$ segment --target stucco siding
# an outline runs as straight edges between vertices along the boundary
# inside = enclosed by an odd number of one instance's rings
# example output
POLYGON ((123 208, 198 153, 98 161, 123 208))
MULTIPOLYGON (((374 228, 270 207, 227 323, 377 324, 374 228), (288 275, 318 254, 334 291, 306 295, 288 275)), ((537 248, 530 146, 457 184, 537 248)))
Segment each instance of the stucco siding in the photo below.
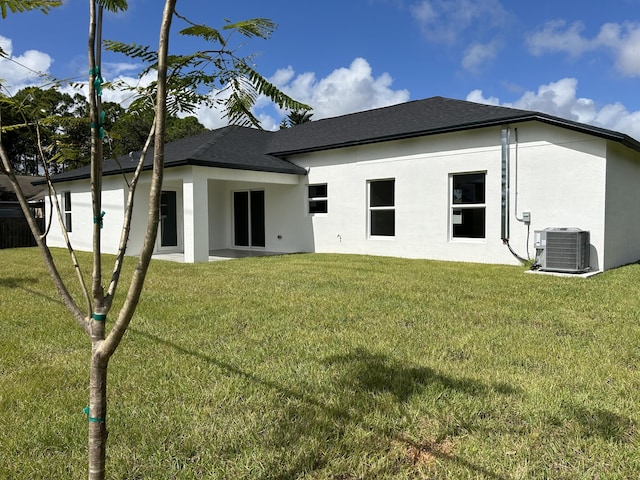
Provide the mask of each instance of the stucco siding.
POLYGON ((308 180, 309 184, 328 183, 328 213, 312 215, 315 251, 354 253, 481 262, 513 263, 510 255, 505 255, 500 236, 500 132, 498 128, 459 134, 452 134, 341 149, 300 156, 293 161, 309 169, 308 180), (450 178, 453 173, 486 172, 486 239, 450 239, 450 178), (369 236, 368 183, 373 180, 393 179, 395 187, 395 235, 391 237, 369 236))
POLYGON ((606 177, 607 192, 606 205, 606 233, 605 268, 613 268, 640 260, 640 188, 638 184, 640 177, 640 154, 614 144, 608 144, 608 159, 606 177))
POLYGON ((208 180, 208 186, 209 218, 209 250, 230 248, 229 235, 230 237, 231 213, 230 195, 224 182, 216 180, 208 180))
MULTIPOLYGON (((74 249, 81 251, 91 251, 93 247, 93 231, 94 219, 91 193, 86 189, 88 182, 71 182, 55 184, 59 203, 63 209, 63 198, 66 191, 71 193, 71 210, 72 230, 68 235, 74 249)), ((102 217, 102 251, 106 253, 117 253, 123 217, 125 198, 125 191, 122 185, 122 178, 115 179, 105 179, 103 184, 102 209, 106 214, 102 217)), ((57 247, 66 248, 64 237, 56 213, 54 213, 47 238, 47 244, 51 247, 57 247)), ((46 201, 46 218, 49 218, 50 204, 46 201)))
POLYGON ((511 244, 523 257, 526 247, 531 255, 535 255, 533 231, 549 228, 577 228, 590 231, 591 246, 590 257, 592 270, 599 270, 603 268, 604 245, 606 142, 598 138, 538 123, 528 123, 517 126, 517 142, 514 128, 511 137, 511 244), (531 222, 529 231, 524 223, 517 220, 524 212, 531 212, 531 222), (527 232, 530 237, 527 244, 527 232))
POLYGON ((138 255, 142 249, 143 242, 147 224, 150 192, 150 183, 148 183, 147 176, 143 174, 142 180, 137 186, 132 217, 131 228, 129 240, 127 247, 127 255, 138 255))
POLYGON ((304 204, 303 187, 299 185, 283 185, 258 182, 218 181, 211 181, 209 191, 210 215, 210 249, 225 248, 235 248, 233 233, 233 193, 257 190, 264 192, 265 210, 265 242, 264 251, 290 253, 308 251, 312 251, 313 240, 304 215, 304 204))
MULTIPOLYGON (((316 251, 355 253, 450 260, 510 264, 520 263, 503 244, 501 236, 501 174, 502 160, 500 128, 492 128, 306 154, 292 159, 298 164, 309 169, 308 184, 328 183, 328 213, 311 216, 316 251), (458 173, 486 172, 486 236, 481 239, 451 238, 451 176, 458 173), (371 237, 368 233, 367 182, 377 179, 395 179, 396 232, 394 237, 371 237)), ((604 238, 604 180, 605 167, 603 142, 592 137, 537 123, 526 123, 518 126, 517 147, 515 129, 511 128, 510 163, 510 243, 520 256, 534 256, 533 230, 549 227, 576 227, 591 231, 591 241, 596 251, 593 266, 599 268, 598 252, 602 250, 604 238), (532 221, 530 226, 516 220, 525 210, 531 213, 532 221)))
MULTIPOLYGON (((264 191, 264 246, 252 245, 267 251, 287 253, 298 252, 349 253, 516 265, 520 262, 503 243, 502 188, 503 152, 500 125, 477 129, 332 149, 288 156, 287 160, 307 170, 307 175, 200 166, 179 166, 165 170, 163 190, 175 190, 178 245, 168 249, 184 253, 185 261, 205 261, 210 250, 234 248, 234 192, 264 191), (484 234, 459 235, 460 206, 451 199, 464 189, 453 185, 462 176, 476 179, 474 185, 484 184, 484 202, 472 206, 483 218, 484 234), (372 212, 369 189, 372 181, 388 185, 393 181, 393 205, 384 205, 386 215, 393 211, 393 233, 371 235, 372 212), (327 184, 327 213, 309 213, 308 186, 327 184)), ((549 228, 579 228, 590 232, 591 269, 600 271, 640 259, 640 224, 635 217, 640 210, 640 153, 601 137, 534 120, 509 125, 508 241, 517 256, 535 258, 534 231, 549 228), (530 213, 530 224, 523 222, 523 213, 530 213)), ((70 236, 76 250, 92 250, 93 215, 88 179, 55 184, 61 201, 65 191, 71 193, 73 227, 70 236)), ((108 176, 103 180, 103 252, 116 253, 120 238, 127 188, 122 176, 108 176)), ((146 228, 150 182, 149 172, 143 172, 138 187, 127 254, 139 255, 146 228)), ((65 247, 58 221, 54 220, 47 241, 50 246, 65 247)))

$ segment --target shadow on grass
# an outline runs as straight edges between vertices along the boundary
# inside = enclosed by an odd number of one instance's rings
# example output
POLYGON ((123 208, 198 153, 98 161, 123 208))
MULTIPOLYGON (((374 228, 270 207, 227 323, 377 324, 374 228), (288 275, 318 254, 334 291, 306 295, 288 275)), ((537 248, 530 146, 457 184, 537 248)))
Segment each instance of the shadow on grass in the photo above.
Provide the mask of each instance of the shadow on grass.
POLYGON ((21 290, 32 296, 38 296, 48 301, 63 305, 63 302, 59 298, 55 298, 28 287, 37 283, 41 279, 33 277, 7 277, 5 278, 0 278, 0 288, 5 288, 10 289, 21 290))
POLYGON ((440 373, 428 367, 407 367, 403 363, 391 360, 389 356, 378 353, 370 353, 361 347, 348 354, 329 357, 323 361, 328 365, 339 365, 344 373, 344 382, 348 385, 357 386, 359 390, 370 392, 385 392, 393 394, 397 400, 404 403, 414 394, 419 393, 427 386, 437 384, 439 388, 446 390, 452 390, 474 396, 487 394, 492 391, 506 395, 521 394, 521 390, 504 383, 489 385, 470 378, 457 378, 440 373))
POLYGON ((585 437, 599 437, 605 440, 620 443, 626 443, 631 441, 635 427, 634 423, 630 418, 619 415, 607 410, 599 409, 590 410, 581 405, 568 404, 564 408, 569 419, 574 419, 580 426, 582 433, 585 437))
MULTIPOLYGON (((406 450, 426 454, 443 461, 454 463, 483 478, 504 479, 499 475, 441 448, 436 444, 418 443, 390 429, 368 424, 367 417, 372 409, 381 410, 383 414, 387 408, 373 399, 371 393, 391 393, 397 402, 404 403, 428 385, 436 385, 442 390, 453 390, 471 396, 487 395, 493 392, 506 395, 520 393, 520 390, 505 384, 488 385, 473 379, 457 378, 439 373, 428 367, 407 367, 399 362, 392 362, 387 355, 371 353, 361 348, 347 355, 332 356, 323 361, 326 365, 339 367, 343 375, 335 396, 337 400, 333 406, 319 400, 306 390, 297 390, 267 379, 201 352, 185 348, 173 342, 141 330, 130 328, 129 332, 174 349, 179 352, 202 360, 233 375, 275 391, 280 398, 285 397, 289 402, 278 402, 280 423, 270 431, 261 432, 263 440, 286 450, 306 439, 313 438, 316 444, 339 445, 343 436, 358 428, 384 438, 391 444, 403 444, 406 450), (368 396, 370 400, 361 403, 362 395, 368 396)), ((302 451, 280 462, 274 462, 265 469, 269 472, 263 478, 290 479, 322 468, 327 463, 321 451, 302 451)), ((347 474, 340 478, 357 478, 347 474)), ((381 466, 380 476, 386 474, 381 466)), ((372 477, 376 477, 375 472, 370 472, 372 477)), ((345 450, 344 455, 351 454, 345 450)))
POLYGON ((33 277, 7 277, 5 278, 0 278, 0 287, 5 288, 11 288, 13 289, 24 288, 24 285, 31 285, 39 280, 33 277))

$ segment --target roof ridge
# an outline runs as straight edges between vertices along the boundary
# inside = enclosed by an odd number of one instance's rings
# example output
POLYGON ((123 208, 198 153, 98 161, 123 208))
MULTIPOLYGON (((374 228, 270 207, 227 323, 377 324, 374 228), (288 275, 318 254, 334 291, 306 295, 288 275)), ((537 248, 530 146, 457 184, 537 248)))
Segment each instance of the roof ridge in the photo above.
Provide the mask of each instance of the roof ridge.
POLYGON ((600 127, 531 110, 526 110, 513 107, 482 103, 472 101, 435 96, 425 99, 412 101, 318 120, 278 132, 271 143, 269 153, 280 156, 380 142, 492 126, 529 121, 539 121, 597 136, 622 143, 626 146, 640 152, 640 142, 625 134, 600 127))

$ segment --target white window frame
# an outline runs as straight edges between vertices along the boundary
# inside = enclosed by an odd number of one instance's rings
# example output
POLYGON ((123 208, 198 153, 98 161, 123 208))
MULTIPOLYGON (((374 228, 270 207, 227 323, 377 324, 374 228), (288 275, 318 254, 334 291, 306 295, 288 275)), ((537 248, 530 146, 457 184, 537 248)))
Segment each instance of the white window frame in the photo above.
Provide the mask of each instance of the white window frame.
POLYGON ((395 210, 396 212, 395 199, 396 198, 395 191, 395 178, 382 178, 380 179, 373 179, 367 180, 367 232, 369 238, 382 239, 394 239, 396 235, 396 229, 395 210), (372 185, 379 182, 393 182, 393 204, 389 205, 372 206, 372 198, 371 191, 372 185), (384 235, 372 233, 372 213, 383 211, 393 212, 394 216, 393 229, 393 235, 384 235))
POLYGON ((72 210, 71 191, 64 191, 61 195, 64 224, 66 231, 70 233, 72 232, 72 210))
POLYGON ((307 187, 307 211, 308 215, 324 215, 328 214, 328 183, 319 183, 309 184, 307 187), (325 196, 312 196, 311 191, 312 187, 321 187, 324 186, 325 190, 325 196), (313 202, 324 203, 324 211, 312 211, 311 206, 313 202))
POLYGON ((472 171, 470 172, 457 172, 449 174, 449 237, 451 241, 478 242, 486 241, 486 198, 487 192, 486 187, 487 175, 487 171, 472 171), (455 203, 454 201, 456 194, 461 195, 463 193, 454 191, 454 177, 464 176, 465 175, 483 175, 484 197, 484 201, 475 203, 455 203), (484 223, 483 236, 458 236, 454 235, 454 225, 462 222, 462 212, 458 213, 455 211, 468 210, 482 210, 484 213, 484 223))

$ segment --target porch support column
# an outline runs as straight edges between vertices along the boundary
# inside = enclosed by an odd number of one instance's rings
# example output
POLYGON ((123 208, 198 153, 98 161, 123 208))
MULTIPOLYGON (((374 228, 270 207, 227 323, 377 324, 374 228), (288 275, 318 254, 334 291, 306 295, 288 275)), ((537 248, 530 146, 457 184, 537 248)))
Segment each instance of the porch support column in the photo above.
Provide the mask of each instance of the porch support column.
POLYGON ((208 194, 207 179, 197 175, 192 171, 185 175, 183 183, 183 207, 184 229, 184 261, 188 263, 203 262, 208 261, 209 247, 208 206, 208 194))

